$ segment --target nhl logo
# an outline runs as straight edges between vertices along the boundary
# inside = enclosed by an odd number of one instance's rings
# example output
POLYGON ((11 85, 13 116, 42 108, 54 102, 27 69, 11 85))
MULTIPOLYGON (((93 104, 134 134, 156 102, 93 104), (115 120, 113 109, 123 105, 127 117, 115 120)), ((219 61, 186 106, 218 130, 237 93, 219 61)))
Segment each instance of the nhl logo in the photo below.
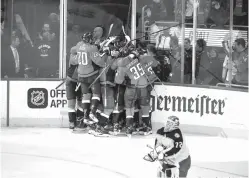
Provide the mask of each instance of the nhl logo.
POLYGON ((43 91, 33 91, 31 94, 31 103, 35 105, 35 106, 39 106, 44 105, 45 99, 43 91))
POLYGON ((29 108, 46 108, 48 105, 48 91, 44 88, 31 88, 28 90, 28 94, 27 103, 29 108))

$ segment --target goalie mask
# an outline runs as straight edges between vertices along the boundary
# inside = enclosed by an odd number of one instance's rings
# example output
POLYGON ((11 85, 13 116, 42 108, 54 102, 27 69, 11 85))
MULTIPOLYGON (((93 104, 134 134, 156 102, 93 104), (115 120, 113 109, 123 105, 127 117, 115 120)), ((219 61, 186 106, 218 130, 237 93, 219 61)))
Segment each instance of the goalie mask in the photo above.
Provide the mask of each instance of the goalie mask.
POLYGON ((167 119, 164 129, 165 133, 166 132, 172 131, 179 128, 180 123, 179 122, 179 118, 175 116, 169 116, 167 119))

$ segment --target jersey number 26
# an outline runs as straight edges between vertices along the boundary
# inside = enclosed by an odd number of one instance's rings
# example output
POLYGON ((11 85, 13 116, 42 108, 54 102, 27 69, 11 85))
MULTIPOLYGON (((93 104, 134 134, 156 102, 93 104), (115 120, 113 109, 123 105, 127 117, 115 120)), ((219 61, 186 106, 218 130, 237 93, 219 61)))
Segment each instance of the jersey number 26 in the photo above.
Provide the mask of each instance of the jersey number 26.
POLYGON ((77 57, 79 65, 88 65, 88 57, 86 52, 77 52, 77 57))

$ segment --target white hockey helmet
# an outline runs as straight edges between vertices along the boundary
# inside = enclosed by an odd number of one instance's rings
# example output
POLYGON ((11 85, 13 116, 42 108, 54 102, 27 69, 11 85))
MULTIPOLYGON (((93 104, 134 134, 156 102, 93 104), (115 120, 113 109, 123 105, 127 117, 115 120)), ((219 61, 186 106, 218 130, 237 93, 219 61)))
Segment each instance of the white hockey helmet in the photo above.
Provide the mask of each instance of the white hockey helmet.
POLYGON ((167 119, 166 123, 165 124, 164 131, 167 132, 174 130, 179 128, 180 122, 179 123, 179 118, 175 116, 169 116, 167 119))

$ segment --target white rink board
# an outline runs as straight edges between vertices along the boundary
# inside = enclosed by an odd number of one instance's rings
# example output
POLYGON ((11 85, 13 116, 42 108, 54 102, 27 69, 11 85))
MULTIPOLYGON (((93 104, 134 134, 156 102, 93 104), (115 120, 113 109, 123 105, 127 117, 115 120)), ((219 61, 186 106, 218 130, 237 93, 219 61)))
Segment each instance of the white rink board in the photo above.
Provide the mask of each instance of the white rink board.
MULTIPOLYGON (((35 126, 64 127, 68 127, 68 119, 61 116, 61 110, 65 110, 63 109, 68 107, 67 106, 66 93, 63 87, 56 90, 55 89, 62 81, 10 81, 10 115, 9 113, 10 121, 10 126, 35 126), (42 92, 46 94, 33 103, 37 103, 41 105, 37 106, 31 102, 31 92, 36 91, 42 92), (36 108, 29 108, 32 107, 38 107, 36 108), (31 91, 28 93, 29 89, 31 91)), ((34 97, 38 95, 39 94, 34 94, 34 97)))
MULTIPOLYGON (((222 90, 177 86, 168 86, 156 85, 155 87, 157 95, 161 96, 163 98, 163 102, 158 106, 154 91, 152 91, 151 101, 153 110, 152 123, 157 127, 163 125, 167 116, 172 115, 179 116, 181 124, 190 125, 216 127, 242 129, 247 129, 249 127, 248 120, 249 117, 247 107, 249 104, 249 100, 248 93, 235 91, 222 90), (182 102, 178 109, 178 102, 175 102, 175 112, 174 109, 174 98, 178 97, 182 100, 182 102), (186 112, 184 112, 183 101, 186 101, 186 112), (167 99, 167 107, 165 107, 165 99, 167 99), (196 109, 197 106, 199 109, 199 113, 196 109), (210 103, 207 106, 206 102, 210 103), (201 109, 204 112, 201 114, 201 109), (168 111, 164 110, 168 108, 168 111)), ((62 81, 10 81, 10 126, 33 126, 56 127, 66 127, 68 126, 66 93, 64 85, 56 91, 55 89, 62 81), (45 92, 44 96, 39 93, 40 98, 37 99, 38 93, 34 93, 33 100, 32 100, 31 93, 36 91, 45 92), (35 106, 35 104, 40 104, 39 106, 35 106), (36 101, 33 104, 31 101, 36 101), (39 107, 37 108, 31 108, 33 107, 39 107)))
POLYGON ((165 121, 167 116, 174 115, 179 116, 181 124, 192 125, 197 125, 213 127, 231 128, 238 129, 249 129, 249 115, 248 110, 249 100, 248 93, 244 92, 233 91, 202 88, 187 87, 177 86, 156 85, 155 88, 158 97, 162 97, 163 99, 162 103, 158 106, 155 91, 152 91, 152 104, 153 102, 152 108, 154 111, 152 116, 154 125, 156 123, 162 125, 165 121), (178 96, 181 101, 180 106, 178 106, 179 102, 176 99, 178 96), (167 99, 167 103, 165 108, 165 103, 167 99), (201 110, 204 112, 201 115, 201 110), (185 108, 184 105, 184 100, 185 101, 185 108), (197 111, 196 107, 199 109, 197 111))
POLYGON ((6 126, 7 110, 7 81, 0 81, 0 105, 1 107, 0 112, 1 122, 1 126, 6 126))

